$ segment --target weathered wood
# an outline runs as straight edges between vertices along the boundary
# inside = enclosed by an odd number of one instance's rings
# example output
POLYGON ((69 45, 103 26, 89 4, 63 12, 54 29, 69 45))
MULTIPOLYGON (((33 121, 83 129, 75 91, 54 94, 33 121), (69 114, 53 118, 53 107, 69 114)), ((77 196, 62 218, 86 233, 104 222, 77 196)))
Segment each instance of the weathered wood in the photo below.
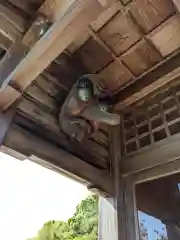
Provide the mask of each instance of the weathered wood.
POLYGON ((130 7, 130 11, 136 21, 143 30, 146 33, 150 31, 156 27, 162 22, 170 16, 175 12, 175 9, 173 5, 172 1, 166 0, 136 0, 135 2, 134 0, 130 7))
POLYGON ((1 47, 6 50, 7 50, 11 47, 12 43, 12 41, 1 33, 0 34, 0 47, 1 47))
POLYGON ((22 36, 22 32, 19 31, 11 22, 7 20, 4 16, 0 15, 0 30, 1 34, 2 34, 8 38, 9 40, 14 41, 18 38, 22 36))
POLYGON ((133 47, 128 51, 121 57, 122 60, 129 69, 137 76, 141 74, 145 71, 150 68, 157 63, 162 59, 159 53, 149 44, 144 40, 142 40, 133 47))
POLYGON ((145 182, 152 181, 156 179, 169 176, 180 172, 180 159, 176 159, 172 161, 159 166, 158 166, 133 174, 133 179, 136 184, 142 183, 145 182))
POLYGON ((119 98, 119 103, 116 104, 115 108, 118 112, 118 110, 126 108, 127 106, 132 104, 143 98, 149 94, 153 92, 171 82, 176 79, 180 76, 180 69, 179 64, 180 56, 179 54, 172 57, 170 57, 169 61, 165 61, 152 71, 145 75, 139 78, 133 83, 128 87, 118 93, 116 97, 117 101, 119 98))
MULTIPOLYGON (((48 17, 54 22, 50 28, 31 50, 26 56, 23 60, 16 60, 16 67, 13 72, 9 71, 6 76, 5 82, 8 83, 12 80, 12 84, 17 85, 15 86, 23 91, 48 65, 80 34, 87 26, 90 22, 96 18, 104 9, 100 3, 95 0, 91 1, 87 0, 74 0, 70 2, 64 1, 63 2, 46 0, 40 10, 40 12, 44 14, 48 17)), ((11 56, 12 58, 16 58, 16 56, 11 56)), ((8 67, 10 65, 7 63, 8 67)))
POLYGON ((51 81, 53 80, 47 78, 41 74, 36 80, 34 83, 36 85, 41 89, 42 89, 44 93, 46 93, 50 96, 58 100, 60 103, 63 102, 63 101, 67 95, 67 92, 58 84, 54 81, 51 81))
POLYGON ((117 213, 116 202, 115 198, 106 198, 100 197, 99 200, 99 222, 98 229, 99 227, 98 235, 98 239, 101 240, 110 240, 108 239, 114 240, 118 240, 118 228, 117 213))
POLYGON ((22 98, 19 103, 18 102, 17 109, 18 109, 22 112, 29 116, 37 122, 44 125, 48 128, 55 132, 59 133, 60 132, 58 124, 58 121, 53 114, 52 114, 45 109, 42 108, 36 104, 36 103, 25 98, 22 98))
POLYGON ((27 156, 24 155, 19 152, 16 151, 3 145, 1 147, 0 145, 0 149, 1 153, 3 153, 13 157, 14 158, 19 160, 23 160, 22 161, 27 159, 27 156))
POLYGON ((91 137, 94 141, 102 145, 107 148, 108 148, 109 141, 108 137, 104 132, 99 129, 98 131, 94 133, 91 137))
POLYGON ((72 54, 74 54, 86 41, 90 38, 90 34, 88 30, 85 30, 77 39, 76 38, 74 42, 73 40, 73 43, 68 47, 68 51, 72 54))
POLYGON ((56 78, 63 87, 65 89, 70 90, 75 82, 76 82, 78 78, 82 76, 82 72, 78 68, 78 64, 69 56, 65 53, 64 53, 59 56, 58 57, 54 62, 50 64, 46 70, 49 73, 56 78))
POLYGON ((103 79, 103 83, 110 91, 115 92, 120 89, 120 87, 131 80, 132 78, 131 74, 127 70, 123 65, 118 62, 114 61, 105 68, 99 73, 100 77, 104 78, 103 79))
POLYGON ((117 56, 121 54, 141 39, 141 35, 140 34, 137 26, 133 23, 129 14, 130 13, 125 13, 123 14, 119 14, 116 16, 103 28, 101 29, 99 34, 102 39, 111 49, 117 56))
POLYGON ((84 68, 85 68, 88 73, 96 73, 103 69, 105 67, 111 62, 113 61, 113 59, 110 53, 109 53, 98 43, 92 38, 91 38, 75 53, 74 57, 75 61, 80 62, 84 68))
POLYGON ((5 90, 6 91, 1 91, 0 94, 0 109, 6 110, 4 108, 5 105, 7 109, 9 106, 10 108, 11 103, 12 105, 14 101, 14 98, 18 99, 21 95, 18 91, 13 88, 9 86, 7 86, 5 90))
POLYGON ((116 2, 109 8, 102 13, 97 19, 92 22, 90 26, 91 26, 93 30, 97 32, 98 30, 104 26, 107 21, 108 21, 116 14, 121 10, 122 10, 122 6, 120 2, 118 2, 120 1, 116 2))
POLYGON ((180 17, 177 13, 177 15, 175 15, 171 18, 167 20, 164 24, 161 25, 152 32, 148 37, 164 57, 168 55, 179 48, 180 46, 180 23, 180 17))
POLYGON ((10 127, 10 125, 13 120, 14 115, 16 111, 16 110, 15 106, 12 106, 8 111, 1 113, 0 114, 0 146, 1 146, 8 131, 10 127))
POLYGON ((63 85, 64 84, 60 82, 62 81, 60 81, 56 78, 46 71, 42 73, 43 76, 50 81, 54 82, 54 83, 67 92, 68 92, 68 88, 67 87, 63 85))
POLYGON ((180 235, 180 230, 176 229, 176 226, 173 227, 173 226, 168 227, 167 225, 167 232, 168 240, 174 240, 179 239, 180 235))
POLYGON ((27 14, 31 16, 32 15, 38 10, 40 6, 43 2, 45 0, 9 0, 9 2, 17 8, 21 10, 27 14))
POLYGON ((99 228, 100 240, 112 239, 115 240, 121 239, 122 240, 128 239, 129 240, 139 239, 139 236, 137 232, 137 221, 135 207, 135 198, 133 182, 126 179, 122 178, 120 173, 121 151, 118 145, 120 138, 120 127, 116 127, 111 129, 110 136, 110 143, 111 141, 110 149, 110 157, 114 182, 115 191, 114 198, 104 199, 100 199, 100 217, 99 228))
POLYGON ((178 11, 180 11, 180 2, 177 0, 172 0, 178 11))
MULTIPOLYGON (((51 113, 50 109, 48 109, 40 105, 33 101, 31 101, 25 98, 22 98, 17 106, 21 115, 21 112, 24 116, 29 118, 33 121, 43 126, 54 134, 58 140, 59 143, 66 146, 67 140, 64 134, 61 132, 58 121, 58 114, 56 115, 51 113)), ((71 146, 71 144, 77 147, 73 148, 80 152, 84 150, 87 154, 90 153, 92 157, 91 156, 91 160, 89 156, 88 160, 95 164, 96 164, 103 168, 108 168, 108 149, 102 145, 97 142, 90 140, 86 140, 81 143, 82 144, 69 143, 71 146)), ((57 107, 56 112, 60 109, 58 108, 57 107)), ((85 153, 84 156, 86 158, 85 153)))
POLYGON ((1 2, 0 5, 0 15, 1 15, 6 19, 18 30, 23 33, 25 29, 27 22, 25 21, 28 21, 19 15, 14 11, 12 10, 14 9, 9 6, 10 7, 8 7, 4 5, 1 2))
POLYGON ((77 176, 82 179, 94 184, 95 185, 105 192, 111 194, 113 189, 112 188, 112 179, 108 175, 107 171, 102 171, 85 162, 70 154, 50 143, 14 125, 8 132, 5 139, 3 143, 6 146, 22 153, 28 156, 34 155, 52 163, 68 173, 68 172, 72 175, 77 176))
POLYGON ((124 159, 121 163, 122 174, 127 175, 134 173, 135 172, 139 172, 157 166, 162 165, 166 163, 174 161, 174 160, 179 158, 180 154, 180 150, 179 146, 180 142, 180 138, 179 135, 175 135, 170 138, 166 139, 165 139, 153 145, 152 147, 147 150, 142 151, 142 152, 131 157, 124 159))
POLYGON ((56 100, 50 96, 49 96, 40 88, 34 84, 31 85, 27 88, 25 93, 24 94, 24 95, 29 97, 36 101, 36 102, 41 104, 43 108, 44 107, 49 109, 49 112, 55 112, 57 113, 59 109, 59 108, 58 104, 56 100))

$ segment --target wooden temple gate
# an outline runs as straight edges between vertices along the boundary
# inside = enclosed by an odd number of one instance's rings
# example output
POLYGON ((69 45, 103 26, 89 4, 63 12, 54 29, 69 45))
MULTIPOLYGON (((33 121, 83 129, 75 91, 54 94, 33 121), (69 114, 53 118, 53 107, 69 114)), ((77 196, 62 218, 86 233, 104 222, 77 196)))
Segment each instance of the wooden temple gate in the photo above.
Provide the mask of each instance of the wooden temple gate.
POLYGON ((100 240, 139 240, 137 214, 137 208, 158 218, 167 225, 169 240, 180 239, 180 209, 171 203, 177 200, 173 194, 174 189, 180 181, 180 40, 180 0, 45 0, 1 0, 0 5, 0 107, 1 111, 0 120, 0 131, 1 151, 23 160, 27 158, 44 166, 76 179, 101 194, 100 207, 99 235, 100 240), (96 132, 80 144, 69 139, 61 132, 58 121, 59 111, 71 88, 78 78, 87 73, 92 73, 102 77, 104 86, 113 94, 113 110, 121 116, 121 125, 113 128, 102 123, 96 132), (161 182, 161 177, 166 177, 166 181, 161 182), (159 179, 157 184, 150 180, 159 179), (153 195, 156 190, 160 194, 153 195), (167 177, 174 176, 172 180, 167 177))

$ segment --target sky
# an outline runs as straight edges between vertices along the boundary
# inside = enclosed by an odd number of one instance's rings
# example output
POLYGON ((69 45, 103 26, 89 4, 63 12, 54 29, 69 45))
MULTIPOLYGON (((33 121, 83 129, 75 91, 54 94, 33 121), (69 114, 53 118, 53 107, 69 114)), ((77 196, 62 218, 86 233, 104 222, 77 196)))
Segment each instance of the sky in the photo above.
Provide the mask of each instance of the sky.
MULTIPOLYGON (((86 188, 86 187, 74 181, 59 174, 34 163, 28 160, 23 161, 17 160, 9 156, 0 153, 0 228, 1 232, 0 235, 2 240, 25 240, 34 237, 39 230, 40 230, 44 223, 50 220, 63 220, 65 221, 73 215, 78 204, 90 194, 86 188)), ((153 218, 139 211, 139 220, 145 220, 144 226, 148 229, 149 236, 149 240, 154 240, 155 236, 154 229, 158 230, 161 232, 164 227, 159 220, 153 218)))
POLYGON ((89 192, 87 191, 86 187, 61 175, 27 160, 23 161, 16 160, 8 155, 0 154, 0 232, 1 230, 0 237, 4 240, 25 240, 34 236, 40 230, 44 223, 50 220, 66 220, 74 214, 77 205, 88 196, 89 192))
POLYGON ((156 230, 160 233, 163 233, 164 236, 168 236, 167 235, 165 228, 165 225, 161 223, 161 221, 157 219, 142 212, 138 212, 138 214, 139 220, 144 222, 144 226, 148 231, 148 240, 155 240, 156 238, 156 234, 154 230, 156 230))

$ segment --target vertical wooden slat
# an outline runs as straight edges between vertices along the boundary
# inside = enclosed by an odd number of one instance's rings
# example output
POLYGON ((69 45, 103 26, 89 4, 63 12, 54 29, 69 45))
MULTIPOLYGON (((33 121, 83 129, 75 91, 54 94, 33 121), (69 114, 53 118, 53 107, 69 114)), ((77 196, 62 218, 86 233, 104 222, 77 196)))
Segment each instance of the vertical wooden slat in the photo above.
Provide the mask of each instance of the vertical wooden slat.
POLYGON ((135 201, 134 186, 132 181, 128 178, 125 179, 121 174, 120 167, 121 157, 120 140, 121 142, 120 133, 120 126, 116 127, 113 127, 110 132, 110 157, 112 169, 111 174, 113 175, 114 183, 114 188, 115 192, 113 198, 108 198, 104 199, 100 198, 99 219, 99 240, 139 240, 136 212, 135 201))

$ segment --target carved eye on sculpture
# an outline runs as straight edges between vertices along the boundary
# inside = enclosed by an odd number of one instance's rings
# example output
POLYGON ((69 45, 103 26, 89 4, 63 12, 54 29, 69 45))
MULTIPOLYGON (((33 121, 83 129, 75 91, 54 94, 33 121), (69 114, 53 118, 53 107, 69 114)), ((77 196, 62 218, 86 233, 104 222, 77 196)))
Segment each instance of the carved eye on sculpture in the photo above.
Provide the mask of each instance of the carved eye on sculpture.
POLYGON ((87 102, 91 100, 94 94, 94 90, 93 83, 86 77, 82 77, 82 78, 78 80, 77 87, 77 91, 78 99, 80 99, 82 101, 87 102))
POLYGON ((108 111, 108 106, 106 105, 100 105, 100 110, 106 112, 108 111))

